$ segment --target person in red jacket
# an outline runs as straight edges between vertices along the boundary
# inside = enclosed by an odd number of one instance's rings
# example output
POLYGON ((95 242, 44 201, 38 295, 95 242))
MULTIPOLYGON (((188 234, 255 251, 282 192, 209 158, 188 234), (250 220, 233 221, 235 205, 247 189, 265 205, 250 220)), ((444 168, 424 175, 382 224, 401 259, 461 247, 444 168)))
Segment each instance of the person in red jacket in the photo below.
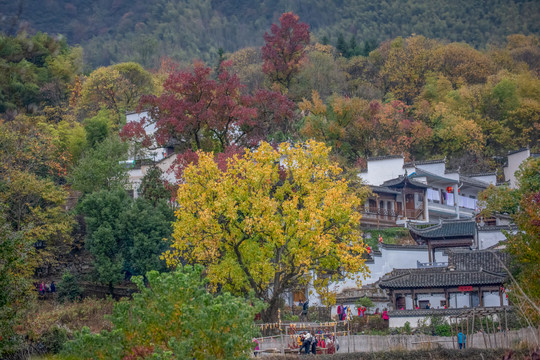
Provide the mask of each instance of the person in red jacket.
POLYGON ((382 319, 386 321, 390 320, 389 319, 388 313, 386 309, 384 309, 384 311, 382 313, 382 319))

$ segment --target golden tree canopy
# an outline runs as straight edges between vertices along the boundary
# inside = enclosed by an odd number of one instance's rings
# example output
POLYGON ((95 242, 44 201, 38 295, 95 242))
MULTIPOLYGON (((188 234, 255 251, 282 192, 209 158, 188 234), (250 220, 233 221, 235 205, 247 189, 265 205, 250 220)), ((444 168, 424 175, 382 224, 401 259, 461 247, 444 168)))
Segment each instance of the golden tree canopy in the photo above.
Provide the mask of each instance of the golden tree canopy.
POLYGON ((329 160, 330 148, 314 140, 295 145, 283 143, 276 149, 264 142, 254 151, 246 150, 243 156, 236 156, 228 161, 226 170, 221 171, 211 154, 199 152, 198 164, 189 166, 184 173, 183 183, 179 186, 172 249, 163 255, 169 266, 175 267, 182 259, 190 263, 204 263, 211 284, 236 293, 246 293, 253 290, 258 297, 268 302, 269 307, 263 316, 269 319, 275 312, 281 294, 313 279, 315 284, 327 284, 316 277, 335 280, 343 276, 359 280, 367 272, 362 255, 365 249, 359 230, 360 215, 357 209, 362 203, 365 190, 353 187, 339 175, 343 171, 329 160))

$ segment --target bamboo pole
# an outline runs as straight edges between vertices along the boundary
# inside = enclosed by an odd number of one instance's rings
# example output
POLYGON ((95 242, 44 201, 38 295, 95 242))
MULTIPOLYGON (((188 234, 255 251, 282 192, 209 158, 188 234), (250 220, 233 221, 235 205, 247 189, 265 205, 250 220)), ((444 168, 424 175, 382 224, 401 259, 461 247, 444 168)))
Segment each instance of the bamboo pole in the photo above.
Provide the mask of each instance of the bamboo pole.
POLYGON ((475 325, 475 311, 473 308, 472 327, 471 336, 470 347, 472 347, 474 346, 473 339, 474 341, 475 325))
POLYGON ((467 315, 466 322, 467 320, 466 327, 466 335, 465 344, 468 349, 470 347, 470 343, 469 324, 469 315, 467 315))
POLYGON ((488 337, 490 348, 493 348, 492 342, 490 334, 489 329, 488 317, 486 316, 485 315, 486 325, 486 329, 488 337))
POLYGON ((484 343, 485 349, 488 349, 486 338, 486 335, 484 331, 482 318, 481 315, 482 314, 479 314, 479 318, 480 326, 482 332, 484 343))
POLYGON ((508 334, 508 327, 507 314, 507 310, 505 306, 504 310, 505 320, 505 330, 504 335, 505 341, 505 345, 508 349, 510 347, 509 343, 508 334))
POLYGON ((494 323, 494 318, 493 313, 491 316, 493 332, 495 348, 499 348, 498 347, 496 336, 497 334, 494 323))
POLYGON ((456 347, 454 339, 453 328, 452 319, 453 318, 449 317, 450 326, 451 330, 451 335, 453 348, 455 351, 456 347))

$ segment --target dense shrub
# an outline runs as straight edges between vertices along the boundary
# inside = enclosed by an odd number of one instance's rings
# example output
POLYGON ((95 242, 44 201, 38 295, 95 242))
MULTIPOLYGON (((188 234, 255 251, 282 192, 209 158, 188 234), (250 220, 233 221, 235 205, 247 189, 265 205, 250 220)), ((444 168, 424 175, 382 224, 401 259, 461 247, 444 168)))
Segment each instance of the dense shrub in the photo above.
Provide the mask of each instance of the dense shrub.
POLYGON ((55 326, 53 326, 44 333, 41 338, 40 341, 48 352, 56 354, 61 350, 64 344, 68 339, 68 333, 66 329, 55 326))
POLYGON ((99 334, 91 333, 87 327, 75 335, 75 340, 65 344, 63 355, 69 358, 80 358, 135 359, 144 354, 145 358, 176 359, 240 359, 248 357, 253 347, 252 337, 257 335, 257 330, 253 325, 254 314, 261 310, 261 304, 255 299, 250 300, 233 296, 228 293, 210 294, 206 288, 207 282, 202 276, 202 267, 192 268, 187 266, 170 273, 160 273, 153 271, 147 273, 148 284, 143 283, 143 278, 139 276, 133 278, 140 292, 134 294, 132 300, 122 300, 115 305, 111 319, 113 326, 112 331, 103 331, 99 334))

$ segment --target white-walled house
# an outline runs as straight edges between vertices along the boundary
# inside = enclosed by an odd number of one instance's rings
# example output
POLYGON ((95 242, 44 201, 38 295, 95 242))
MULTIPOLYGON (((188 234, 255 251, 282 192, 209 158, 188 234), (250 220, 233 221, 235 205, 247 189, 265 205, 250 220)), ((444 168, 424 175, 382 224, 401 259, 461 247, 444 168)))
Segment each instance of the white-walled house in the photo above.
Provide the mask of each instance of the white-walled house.
POLYGON ((466 176, 456 172, 447 172, 445 159, 437 160, 420 161, 405 163, 402 155, 370 158, 367 161, 367 169, 358 175, 364 183, 371 186, 374 194, 366 201, 365 210, 367 223, 374 224, 376 220, 392 220, 394 222, 382 224, 389 226, 403 225, 406 221, 427 222, 442 219, 463 219, 472 218, 476 212, 478 194, 490 185, 496 183, 496 173, 473 174, 466 176), (402 192, 395 195, 395 202, 389 201, 387 197, 381 201, 381 194, 385 189, 402 192))
POLYGON ((520 166, 524 161, 530 157, 540 157, 540 153, 531 153, 529 148, 525 148, 514 151, 510 151, 507 157, 507 161, 503 168, 504 175, 505 179, 508 183, 510 188, 515 188, 518 186, 516 178, 516 173, 520 166))
POLYGON ((401 311, 414 311, 422 309, 456 309, 480 307, 493 307, 508 306, 508 301, 504 289, 504 283, 507 278, 507 274, 502 264, 508 264, 508 257, 505 252, 488 250, 467 250, 453 249, 448 251, 448 262, 447 266, 403 270, 397 269, 382 278, 379 284, 380 288, 388 290, 394 310, 390 316, 399 316, 401 311))
MULTIPOLYGON (((150 160, 154 162, 158 162, 165 158, 171 153, 171 149, 163 147, 158 147, 157 144, 153 144, 151 149, 145 149, 142 155, 142 159, 146 160, 150 160)), ((143 111, 141 112, 132 112, 126 113, 126 124, 132 122, 136 122, 140 123, 144 119, 148 119, 149 115, 147 111, 143 111)), ((143 127, 147 135, 153 135, 156 131, 155 123, 146 121, 143 127)), ((141 160, 141 154, 134 154, 134 149, 131 149, 130 158, 129 160, 141 160)))

